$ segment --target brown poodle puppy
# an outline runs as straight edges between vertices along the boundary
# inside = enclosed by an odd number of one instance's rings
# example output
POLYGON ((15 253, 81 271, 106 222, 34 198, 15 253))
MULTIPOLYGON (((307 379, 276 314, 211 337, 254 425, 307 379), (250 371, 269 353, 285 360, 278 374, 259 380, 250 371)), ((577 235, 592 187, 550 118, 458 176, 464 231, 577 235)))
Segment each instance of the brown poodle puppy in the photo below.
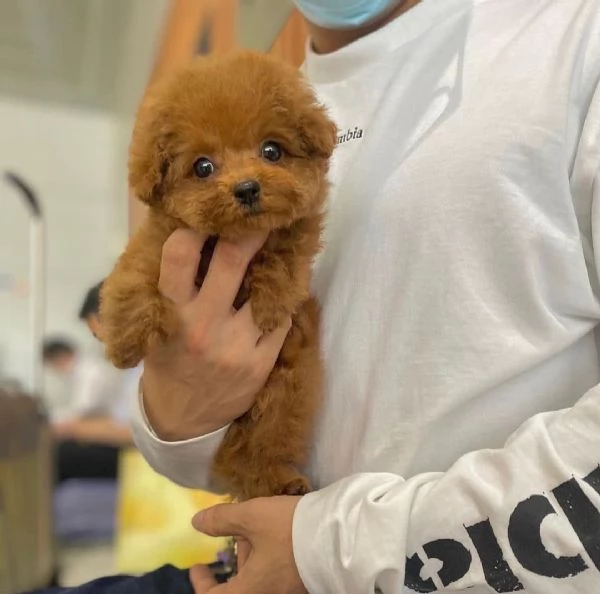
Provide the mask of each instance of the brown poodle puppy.
POLYGON ((158 292, 162 245, 176 228, 187 227, 212 237, 205 244, 196 284, 201 286, 218 236, 234 240, 246 234, 269 231, 267 242, 251 263, 235 304, 236 309, 249 300, 256 325, 266 334, 282 324, 291 314, 293 323, 275 367, 251 410, 232 424, 217 455, 213 475, 230 494, 239 499, 278 494, 304 494, 310 486, 300 471, 306 460, 314 417, 321 395, 321 370, 318 334, 318 307, 308 293, 312 262, 319 249, 327 182, 328 163, 336 142, 336 129, 295 68, 258 53, 243 52, 221 57, 200 58, 150 92, 140 108, 130 149, 129 182, 136 196, 150 207, 146 221, 131 241, 103 287, 101 313, 108 356, 118 368, 136 366, 152 348, 179 332, 179 321, 172 304, 158 292))

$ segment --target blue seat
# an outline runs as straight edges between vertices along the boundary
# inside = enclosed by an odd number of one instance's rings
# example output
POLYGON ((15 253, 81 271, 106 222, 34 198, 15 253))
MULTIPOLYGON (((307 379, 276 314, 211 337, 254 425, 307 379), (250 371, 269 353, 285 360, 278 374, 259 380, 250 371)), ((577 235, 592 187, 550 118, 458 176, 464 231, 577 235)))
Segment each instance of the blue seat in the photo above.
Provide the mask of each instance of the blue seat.
POLYGON ((114 537, 116 525, 118 482, 113 480, 101 479, 71 479, 59 485, 56 489, 54 495, 54 522, 55 534, 60 538, 66 541, 94 541, 109 540, 114 537))

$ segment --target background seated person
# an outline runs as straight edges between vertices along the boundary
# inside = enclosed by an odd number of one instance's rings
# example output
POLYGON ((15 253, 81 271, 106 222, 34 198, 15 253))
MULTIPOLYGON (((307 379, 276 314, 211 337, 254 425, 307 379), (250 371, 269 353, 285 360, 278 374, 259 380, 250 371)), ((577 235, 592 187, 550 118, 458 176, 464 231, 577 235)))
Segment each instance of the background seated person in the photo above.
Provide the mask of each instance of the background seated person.
MULTIPOLYGON (((89 435, 94 435, 95 439, 104 442, 120 445, 131 445, 133 440, 131 431, 129 427, 131 410, 138 396, 139 381, 142 373, 142 363, 137 368, 126 370, 114 370, 118 377, 116 388, 114 392, 110 417, 101 419, 94 419, 87 422, 85 426, 81 425, 65 429, 72 431, 85 427, 89 435)), ((84 321, 95 338, 102 342, 102 327, 99 313, 100 309, 100 296, 103 280, 88 290, 79 313, 80 320, 84 321)))
POLYGON ((56 478, 59 483, 74 478, 96 478, 115 479, 117 475, 119 449, 131 443, 131 433, 127 423, 113 417, 116 391, 119 387, 118 376, 105 361, 80 354, 72 344, 63 339, 46 340, 43 349, 44 363, 64 380, 64 399, 50 407, 49 413, 52 432, 57 441, 56 454, 57 473, 56 478))

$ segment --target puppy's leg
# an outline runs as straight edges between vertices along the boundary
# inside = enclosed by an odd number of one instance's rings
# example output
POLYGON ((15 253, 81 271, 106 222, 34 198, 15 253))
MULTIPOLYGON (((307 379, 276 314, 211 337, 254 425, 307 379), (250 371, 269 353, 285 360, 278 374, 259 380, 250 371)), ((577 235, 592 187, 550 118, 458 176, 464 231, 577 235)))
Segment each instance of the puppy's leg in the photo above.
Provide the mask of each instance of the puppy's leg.
POLYGON ((297 313, 297 309, 309 299, 309 290, 312 262, 312 256, 294 249, 280 237, 276 234, 272 234, 267 241, 267 245, 254 259, 248 273, 247 282, 250 292, 250 299, 254 321, 259 328, 265 333, 271 332, 283 324, 287 317, 297 313), (281 241, 282 245, 276 245, 270 250, 269 242, 281 241))
POLYGON ((310 445, 314 419, 322 393, 318 333, 318 305, 312 300, 308 300, 296 316, 277 363, 266 385, 258 395, 255 405, 247 414, 232 425, 216 457, 214 470, 240 499, 284 494, 291 495, 302 495, 310 490, 309 482, 299 470, 305 465, 310 445))
POLYGON ((102 339, 105 345, 107 356, 116 367, 127 368, 136 366, 144 357, 149 349, 175 332, 177 327, 177 317, 170 303, 162 297, 158 290, 158 285, 163 244, 173 230, 172 226, 158 223, 149 218, 134 236, 109 276, 104 283, 101 298, 101 309, 102 339))

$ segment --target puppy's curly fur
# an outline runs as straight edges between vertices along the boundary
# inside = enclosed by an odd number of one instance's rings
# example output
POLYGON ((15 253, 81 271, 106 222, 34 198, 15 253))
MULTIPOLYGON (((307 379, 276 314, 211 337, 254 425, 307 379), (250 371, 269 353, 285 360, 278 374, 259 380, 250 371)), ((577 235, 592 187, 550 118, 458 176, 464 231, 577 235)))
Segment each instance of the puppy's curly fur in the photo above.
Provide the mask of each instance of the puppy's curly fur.
POLYGON ((196 284, 200 287, 217 237, 234 240, 252 232, 269 231, 267 242, 250 264, 235 306, 249 299, 256 324, 266 334, 292 316, 292 327, 272 373, 251 410, 232 424, 215 459, 214 472, 222 487, 238 499, 277 494, 303 494, 310 486, 300 471, 306 459, 314 415, 319 404, 321 385, 318 333, 318 307, 309 294, 310 267, 319 247, 327 183, 326 174, 336 140, 336 129, 296 69, 264 55, 241 51, 224 57, 202 57, 148 93, 139 110, 130 149, 129 182, 136 196, 150 207, 146 221, 132 239, 103 287, 101 311, 107 354, 116 367, 125 368, 137 365, 154 347, 179 332, 179 321, 172 304, 159 293, 158 285, 163 243, 177 227, 187 227, 213 238, 205 246, 196 284))

